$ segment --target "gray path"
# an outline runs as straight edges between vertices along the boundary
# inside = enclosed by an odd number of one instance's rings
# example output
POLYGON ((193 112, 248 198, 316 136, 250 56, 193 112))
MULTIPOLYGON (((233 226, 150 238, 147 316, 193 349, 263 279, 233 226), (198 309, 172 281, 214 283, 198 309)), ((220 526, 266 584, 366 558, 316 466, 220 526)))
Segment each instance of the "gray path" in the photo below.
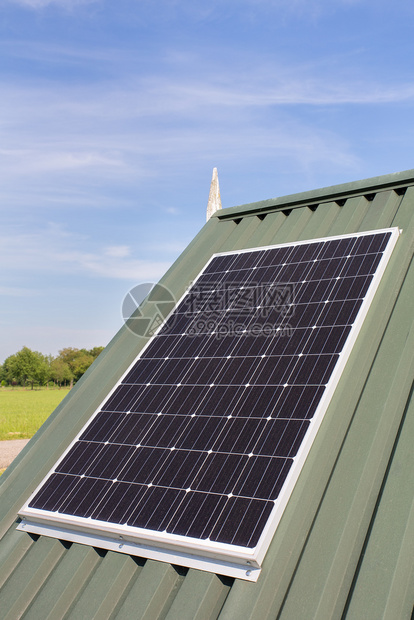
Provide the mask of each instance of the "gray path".
POLYGON ((28 443, 29 439, 18 439, 14 440, 0 441, 0 470, 8 467, 13 460, 18 454, 24 446, 28 443))

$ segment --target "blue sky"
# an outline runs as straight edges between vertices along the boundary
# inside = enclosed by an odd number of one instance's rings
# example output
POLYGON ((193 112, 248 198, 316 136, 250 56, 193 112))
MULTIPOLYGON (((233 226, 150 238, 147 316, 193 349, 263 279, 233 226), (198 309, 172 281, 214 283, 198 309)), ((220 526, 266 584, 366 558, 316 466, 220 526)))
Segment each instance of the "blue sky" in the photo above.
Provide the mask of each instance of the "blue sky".
POLYGON ((157 281, 204 224, 212 168, 218 167, 222 204, 226 207, 413 168, 413 114, 414 92, 413 40, 414 6, 407 0, 200 0, 0 0, 0 362, 24 346, 52 355, 65 346, 89 348, 107 343, 122 324, 121 307, 125 294, 136 284, 157 281))

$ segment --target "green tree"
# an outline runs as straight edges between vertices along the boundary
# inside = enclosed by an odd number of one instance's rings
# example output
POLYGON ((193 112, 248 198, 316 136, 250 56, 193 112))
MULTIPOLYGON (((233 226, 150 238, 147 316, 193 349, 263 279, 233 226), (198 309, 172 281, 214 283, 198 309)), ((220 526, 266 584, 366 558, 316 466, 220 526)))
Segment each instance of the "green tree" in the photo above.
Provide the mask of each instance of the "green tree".
POLYGON ((59 351, 58 359, 59 359, 65 364, 66 364, 69 369, 71 375, 70 378, 70 388, 72 388, 74 381, 74 375, 73 370, 75 365, 76 365, 75 361, 79 351, 77 348, 68 347, 59 351))
POLYGON ((33 351, 27 347, 23 347, 19 352, 7 358, 3 364, 4 374, 5 378, 9 384, 19 384, 23 385, 30 384, 32 389, 35 383, 43 386, 47 381, 49 377, 50 369, 49 362, 46 356, 37 351, 33 351))
POLYGON ((90 353, 93 357, 95 360, 105 348, 102 346, 99 347, 95 347, 89 350, 88 353, 90 353))
POLYGON ((89 350, 69 347, 60 350, 57 357, 45 356, 37 351, 33 351, 24 346, 19 352, 8 357, 0 367, 0 383, 3 381, 10 385, 19 384, 23 385, 30 384, 33 390, 34 384, 43 385, 48 385, 48 381, 52 380, 60 386, 69 383, 71 388, 81 377, 102 351, 105 347, 95 347, 89 350))
POLYGON ((73 370, 74 378, 77 382, 86 371, 93 362, 94 358, 89 352, 84 349, 81 349, 78 354, 74 361, 73 370))
POLYGON ((51 375, 51 379, 60 386, 61 388, 62 384, 73 383, 73 374, 68 364, 64 360, 59 357, 55 357, 57 358, 52 359, 50 366, 51 375))
POLYGON ((13 360, 14 356, 9 356, 4 362, 2 368, 2 380, 7 382, 7 384, 12 385, 13 383, 18 381, 14 379, 13 372, 13 360))
POLYGON ((80 378, 93 362, 104 347, 96 347, 89 351, 85 349, 80 349, 68 347, 59 351, 59 354, 58 358, 62 360, 69 368, 72 374, 71 385, 72 388, 73 383, 79 380, 80 378))

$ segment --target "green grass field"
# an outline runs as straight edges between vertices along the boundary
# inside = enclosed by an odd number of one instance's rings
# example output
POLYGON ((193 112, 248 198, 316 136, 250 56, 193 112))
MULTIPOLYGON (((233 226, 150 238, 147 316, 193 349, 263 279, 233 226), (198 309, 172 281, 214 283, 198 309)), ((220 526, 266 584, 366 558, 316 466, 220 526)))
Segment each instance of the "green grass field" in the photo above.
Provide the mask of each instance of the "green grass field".
POLYGON ((26 439, 31 438, 68 392, 69 388, 55 389, 43 389, 27 390, 20 388, 12 389, 0 388, 0 440, 19 439, 26 439))

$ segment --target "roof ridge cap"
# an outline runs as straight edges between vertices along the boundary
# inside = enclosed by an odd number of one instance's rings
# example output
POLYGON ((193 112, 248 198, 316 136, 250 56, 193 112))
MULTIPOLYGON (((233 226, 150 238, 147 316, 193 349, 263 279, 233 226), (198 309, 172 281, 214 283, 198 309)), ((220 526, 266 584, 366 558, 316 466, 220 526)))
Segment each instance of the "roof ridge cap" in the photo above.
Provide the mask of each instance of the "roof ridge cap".
POLYGON ((368 193, 372 193, 373 190, 380 191, 389 188, 400 186, 404 184, 414 183, 414 169, 404 171, 375 177, 354 182, 350 182, 321 188, 316 190, 312 190, 251 203, 225 208, 213 214, 213 217, 225 218, 232 217, 238 214, 245 215, 256 212, 287 208, 302 204, 308 202, 326 202, 334 198, 338 199, 347 195, 368 193))

